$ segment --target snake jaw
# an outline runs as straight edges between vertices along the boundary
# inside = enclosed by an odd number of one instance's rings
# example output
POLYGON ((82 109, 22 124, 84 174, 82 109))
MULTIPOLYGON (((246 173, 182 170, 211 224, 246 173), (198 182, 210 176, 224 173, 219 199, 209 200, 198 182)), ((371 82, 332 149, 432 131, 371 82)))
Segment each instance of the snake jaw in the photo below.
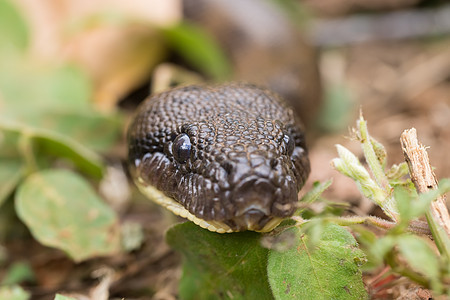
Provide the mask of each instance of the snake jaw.
MULTIPOLYGON (((140 177, 135 182, 140 191, 151 200, 174 213, 174 214, 187 219, 193 222, 197 225, 212 232, 223 233, 231 233, 236 231, 223 222, 217 221, 206 221, 197 217, 189 212, 189 211, 180 204, 157 189, 150 185, 146 185, 144 180, 140 177)), ((269 232, 279 225, 283 219, 281 218, 270 218, 261 229, 253 226, 258 223, 254 221, 251 214, 247 214, 247 216, 245 224, 249 230, 260 232, 269 232)))

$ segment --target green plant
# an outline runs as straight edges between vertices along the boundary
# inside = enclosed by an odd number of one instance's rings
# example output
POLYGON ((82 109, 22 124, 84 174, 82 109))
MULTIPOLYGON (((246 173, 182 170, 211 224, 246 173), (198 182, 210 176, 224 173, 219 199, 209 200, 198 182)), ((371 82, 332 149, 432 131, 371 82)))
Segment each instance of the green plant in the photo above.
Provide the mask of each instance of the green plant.
POLYGON ((370 217, 360 218, 341 219, 341 224, 368 223, 388 230, 384 236, 376 238, 374 234, 361 227, 357 228, 361 243, 368 256, 376 266, 385 262, 397 273, 405 276, 425 287, 432 289, 438 294, 449 294, 450 264, 449 239, 448 234, 441 234, 442 229, 430 211, 430 203, 440 196, 450 191, 450 180, 446 179, 441 180, 439 187, 422 194, 418 194, 410 179, 401 179, 409 171, 406 163, 395 165, 390 169, 386 170, 386 153, 383 146, 369 135, 366 122, 361 115, 357 123, 359 128, 355 133, 355 137, 363 146, 365 159, 375 179, 373 181, 369 174, 354 155, 342 146, 338 146, 338 151, 340 158, 333 160, 333 164, 336 169, 354 180, 363 194, 377 204, 391 220, 386 221, 370 217), (428 228, 420 218, 426 216, 430 230, 428 228), (423 237, 424 232, 433 238, 435 245, 430 239, 423 237))
POLYGON ((88 179, 99 180, 104 174, 104 163, 99 153, 105 152, 116 143, 121 132, 122 121, 120 115, 101 113, 95 109, 90 101, 92 90, 90 80, 82 70, 69 63, 44 62, 29 54, 28 47, 30 39, 26 23, 14 6, 8 1, 0 0, 2 25, 2 39, 0 45, 0 185, 0 206, 12 196, 15 189, 15 204, 19 217, 30 229, 35 238, 43 244, 65 250, 74 260, 79 261, 96 255, 114 253, 119 250, 118 217, 96 194, 89 186, 88 179), (56 165, 65 166, 66 170, 60 170, 56 165), (100 238, 88 238, 91 234, 100 238), (83 213, 95 210, 94 214, 83 213), (81 212, 75 215, 74 211, 81 212))
MULTIPOLYGON (((120 251, 120 226, 117 214, 105 203, 96 190, 106 171, 104 156, 119 142, 125 126, 123 117, 119 111, 105 112, 99 110, 93 101, 96 81, 78 64, 61 58, 50 61, 32 53, 30 46, 33 39, 26 20, 12 1, 0 0, 0 198, 0 211, 3 204, 14 197, 15 212, 40 243, 63 250, 76 262, 102 255, 112 255, 120 251)), ((159 31, 165 40, 152 41, 143 44, 167 43, 182 56, 213 78, 224 78, 229 70, 225 57, 211 39, 195 27, 184 23, 166 28, 151 28, 159 31)), ((112 21, 103 16, 94 15, 80 20, 81 25, 95 19, 98 23, 112 21)), ((0 226, 0 239, 9 233, 0 226)), ((127 23, 123 20, 115 20, 117 26, 127 23)), ((145 49, 139 48, 138 52, 149 56, 145 49)), ((137 53, 129 53, 131 58, 137 53)))
POLYGON ((354 130, 354 136, 362 145, 365 157, 374 179, 353 154, 343 146, 337 145, 339 157, 333 160, 332 164, 337 170, 353 179, 364 196, 370 199, 384 211, 389 219, 382 219, 370 216, 341 217, 328 212, 316 215, 307 210, 308 203, 322 201, 321 194, 331 183, 316 184, 314 188, 303 197, 301 203, 306 203, 292 218, 295 222, 285 222, 270 234, 262 234, 246 232, 223 235, 209 232, 189 223, 174 226, 167 234, 168 243, 183 254, 185 258, 179 296, 183 299, 215 299, 219 294, 222 298, 245 299, 249 298, 274 299, 364 299, 368 297, 361 278, 363 269, 372 269, 387 263, 393 272, 405 276, 438 294, 449 293, 449 268, 447 252, 435 253, 431 240, 418 235, 423 229, 418 225, 424 225, 418 219, 429 211, 430 204, 437 196, 450 190, 450 180, 442 180, 439 189, 418 196, 411 181, 403 178, 409 173, 405 163, 386 169, 386 153, 383 146, 369 135, 365 119, 358 120, 358 130, 354 130), (377 238, 373 232, 360 224, 368 224, 387 231, 377 238), (358 239, 359 245, 350 232, 358 239))

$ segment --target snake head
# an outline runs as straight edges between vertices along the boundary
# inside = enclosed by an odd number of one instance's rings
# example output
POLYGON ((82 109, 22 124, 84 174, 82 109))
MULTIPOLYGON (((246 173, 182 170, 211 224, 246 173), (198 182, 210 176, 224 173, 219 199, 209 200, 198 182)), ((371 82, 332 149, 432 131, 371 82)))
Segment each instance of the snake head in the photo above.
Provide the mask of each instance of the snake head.
POLYGON ((288 106, 276 95, 264 89, 249 84, 228 84, 214 87, 194 86, 178 88, 152 96, 142 104, 128 131, 129 161, 132 175, 139 188, 150 198, 181 216, 187 218, 212 231, 225 232, 248 230, 269 231, 279 224, 283 219, 292 215, 296 209, 298 200, 297 195, 310 172, 302 125, 288 106))

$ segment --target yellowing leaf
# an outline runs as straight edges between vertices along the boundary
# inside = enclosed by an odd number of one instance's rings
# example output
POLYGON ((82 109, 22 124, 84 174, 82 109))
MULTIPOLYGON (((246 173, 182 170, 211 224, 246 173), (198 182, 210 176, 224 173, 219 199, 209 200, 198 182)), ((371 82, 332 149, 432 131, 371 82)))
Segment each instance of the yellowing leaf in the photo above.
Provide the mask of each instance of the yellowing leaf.
POLYGON ((1 286, 0 289, 0 299, 17 300, 26 300, 30 299, 30 294, 19 286, 17 285, 13 285, 15 286, 1 286))
POLYGON ((75 261, 80 261, 97 256, 111 255, 120 250, 119 234, 117 217, 112 209, 103 203, 84 179, 71 171, 54 169, 38 172, 28 177, 20 186, 16 194, 16 210, 19 217, 27 226, 35 238, 42 244, 60 249, 67 252, 75 261))

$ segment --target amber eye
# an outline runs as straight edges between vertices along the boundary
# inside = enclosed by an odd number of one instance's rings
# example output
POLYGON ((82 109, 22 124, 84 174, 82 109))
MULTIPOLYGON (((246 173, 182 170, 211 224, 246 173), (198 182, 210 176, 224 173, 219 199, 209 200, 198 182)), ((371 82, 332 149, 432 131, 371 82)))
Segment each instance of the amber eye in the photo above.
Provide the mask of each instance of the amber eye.
POLYGON ((183 133, 183 134, 178 135, 175 139, 172 145, 172 151, 175 158, 179 163, 183 164, 190 158, 191 150, 191 143, 188 135, 183 133))
POLYGON ((284 139, 286 146, 286 152, 288 156, 291 156, 293 153, 295 147, 295 143, 293 138, 290 136, 286 134, 285 134, 283 139, 284 139))

